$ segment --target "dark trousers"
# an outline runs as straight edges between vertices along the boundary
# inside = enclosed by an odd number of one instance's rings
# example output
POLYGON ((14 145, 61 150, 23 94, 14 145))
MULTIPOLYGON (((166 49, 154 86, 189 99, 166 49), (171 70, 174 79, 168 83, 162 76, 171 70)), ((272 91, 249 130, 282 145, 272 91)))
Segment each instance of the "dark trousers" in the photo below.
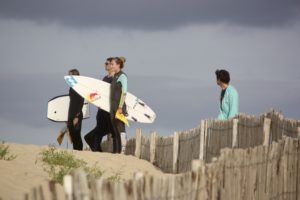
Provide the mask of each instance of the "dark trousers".
POLYGON ((110 118, 110 114, 107 112, 100 109, 99 109, 97 113, 97 123, 95 128, 85 135, 84 139, 90 147, 92 151, 98 151, 102 152, 101 146, 102 138, 109 133, 112 133, 112 124, 110 118))
POLYGON ((102 152, 101 144, 102 140, 102 139, 106 134, 107 136, 107 132, 103 130, 104 129, 97 125, 95 128, 88 133, 86 134, 84 138, 87 143, 90 147, 92 151, 95 151, 102 152))
POLYGON ((125 132, 125 124, 121 121, 117 119, 113 119, 112 121, 113 131, 113 153, 121 153, 122 148, 121 141, 121 132, 125 132))
POLYGON ((73 122, 68 122, 68 126, 69 132, 70 133, 73 144, 73 149, 76 150, 83 150, 83 143, 81 137, 81 131, 82 119, 79 118, 78 124, 75 126, 74 127, 73 122))

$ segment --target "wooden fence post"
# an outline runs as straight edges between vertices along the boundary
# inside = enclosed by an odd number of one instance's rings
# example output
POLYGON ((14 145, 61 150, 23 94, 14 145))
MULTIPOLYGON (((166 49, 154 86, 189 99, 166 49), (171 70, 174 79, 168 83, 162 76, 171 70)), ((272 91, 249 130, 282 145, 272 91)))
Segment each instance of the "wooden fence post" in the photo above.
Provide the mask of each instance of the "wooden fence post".
POLYGON ((66 175, 65 177, 64 175, 63 182, 64 190, 65 192, 66 200, 72 200, 72 176, 70 175, 66 175))
POLYGON ((203 161, 201 160, 192 160, 191 169, 193 170, 191 171, 198 172, 201 166, 203 166, 203 161))
POLYGON ((264 141, 263 146, 269 146, 270 142, 270 133, 271 119, 267 118, 264 118, 264 125, 263 129, 264 135, 264 141))
POLYGON ((136 143, 135 152, 135 156, 138 158, 140 158, 141 154, 141 146, 142 132, 140 128, 137 128, 136 131, 136 143))
POLYGON ((201 120, 201 125, 200 140, 200 145, 199 158, 200 160, 204 160, 205 150, 206 146, 205 137, 205 127, 206 129, 205 125, 205 123, 206 125, 205 120, 201 120))
POLYGON ((179 142, 179 136, 178 132, 176 132, 174 133, 173 142, 173 173, 177 173, 178 167, 178 158, 179 142))
POLYGON ((233 119, 233 133, 232 144, 232 148, 234 148, 238 147, 238 121, 240 120, 236 119, 233 119))
POLYGON ((300 138, 300 127, 298 127, 298 138, 300 138))
POLYGON ((73 181, 73 189, 74 197, 76 200, 78 199, 85 200, 89 200, 90 198, 89 194, 89 190, 87 180, 86 173, 82 170, 77 170, 74 172, 73 181))
POLYGON ((156 132, 152 132, 151 134, 150 143, 150 163, 152 163, 152 165, 155 161, 156 145, 156 134, 157 136, 156 132))

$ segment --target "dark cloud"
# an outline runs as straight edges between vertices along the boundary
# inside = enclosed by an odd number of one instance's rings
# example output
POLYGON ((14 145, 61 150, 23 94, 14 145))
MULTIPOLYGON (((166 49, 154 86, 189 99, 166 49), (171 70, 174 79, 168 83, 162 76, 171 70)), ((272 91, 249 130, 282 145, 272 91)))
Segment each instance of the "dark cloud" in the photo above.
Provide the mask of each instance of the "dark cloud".
POLYGON ((19 0, 3 0, 0 4, 0 17, 5 19, 30 20, 42 23, 55 22, 74 27, 115 27, 143 29, 168 29, 189 24, 206 23, 218 23, 223 22, 245 26, 257 26, 261 27, 268 26, 279 26, 288 24, 299 19, 300 7, 300 0, 253 0, 249 1, 233 0, 169 0, 128 0, 124 1, 110 0, 55 0, 51 1, 29 0, 25 1, 19 0))

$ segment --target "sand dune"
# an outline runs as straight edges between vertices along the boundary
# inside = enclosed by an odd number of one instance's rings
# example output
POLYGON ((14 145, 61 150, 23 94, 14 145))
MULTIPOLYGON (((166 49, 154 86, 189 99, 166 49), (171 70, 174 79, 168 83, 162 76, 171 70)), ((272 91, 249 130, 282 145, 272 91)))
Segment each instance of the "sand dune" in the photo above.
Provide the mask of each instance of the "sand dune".
MULTIPOLYGON (((17 155, 17 158, 11 161, 0 160, 0 199, 24 199, 24 194, 40 184, 45 184, 49 179, 48 174, 43 170, 42 163, 38 158, 38 154, 44 149, 49 148, 46 146, 26 145, 22 144, 6 143, 9 147, 11 154, 17 155)), ((84 160, 91 166, 97 162, 99 167, 104 171, 104 177, 108 177, 117 173, 121 173, 121 179, 128 179, 132 177, 134 172, 139 171, 146 171, 150 174, 161 176, 163 173, 148 162, 131 156, 118 155, 106 153, 97 153, 86 151, 81 152, 79 151, 73 151, 76 157, 84 160)))

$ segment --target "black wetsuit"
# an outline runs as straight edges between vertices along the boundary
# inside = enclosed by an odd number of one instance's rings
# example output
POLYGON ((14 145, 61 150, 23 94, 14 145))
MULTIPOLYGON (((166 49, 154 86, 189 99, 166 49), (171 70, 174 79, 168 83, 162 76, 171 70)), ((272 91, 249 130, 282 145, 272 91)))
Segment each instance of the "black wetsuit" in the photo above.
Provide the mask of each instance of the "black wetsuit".
MULTIPOLYGON (((127 75, 123 72, 121 71, 114 75, 114 76, 112 80, 111 87, 111 93, 110 97, 111 103, 111 110, 110 115, 112 124, 113 136, 113 152, 116 153, 121 153, 121 147, 122 149, 121 142, 121 135, 120 137, 121 132, 125 132, 125 124, 121 121, 115 117, 117 111, 119 106, 120 100, 122 93, 122 85, 119 81, 118 83, 118 79, 122 74, 127 75)), ((122 109, 124 115, 127 116, 127 112, 126 105, 124 102, 122 109)))
MULTIPOLYGON (((102 152, 101 146, 102 138, 109 133, 113 133, 112 128, 112 126, 110 118, 110 113, 107 112, 99 108, 97 114, 96 118, 97 124, 96 122, 96 127, 88 133, 86 134, 84 138, 87 143, 90 147, 92 151, 98 151, 102 152)), ((112 77, 106 76, 103 79, 103 81, 110 83, 111 83, 112 79, 112 77)))
POLYGON ((77 93, 71 88, 70 87, 69 94, 70 98, 70 102, 68 116, 68 121, 67 125, 70 133, 73 144, 73 149, 76 150, 81 150, 83 149, 83 145, 81 137, 81 126, 83 117, 82 108, 84 103, 84 99, 77 93), (73 121, 77 116, 78 118, 78 123, 74 127, 73 121))

